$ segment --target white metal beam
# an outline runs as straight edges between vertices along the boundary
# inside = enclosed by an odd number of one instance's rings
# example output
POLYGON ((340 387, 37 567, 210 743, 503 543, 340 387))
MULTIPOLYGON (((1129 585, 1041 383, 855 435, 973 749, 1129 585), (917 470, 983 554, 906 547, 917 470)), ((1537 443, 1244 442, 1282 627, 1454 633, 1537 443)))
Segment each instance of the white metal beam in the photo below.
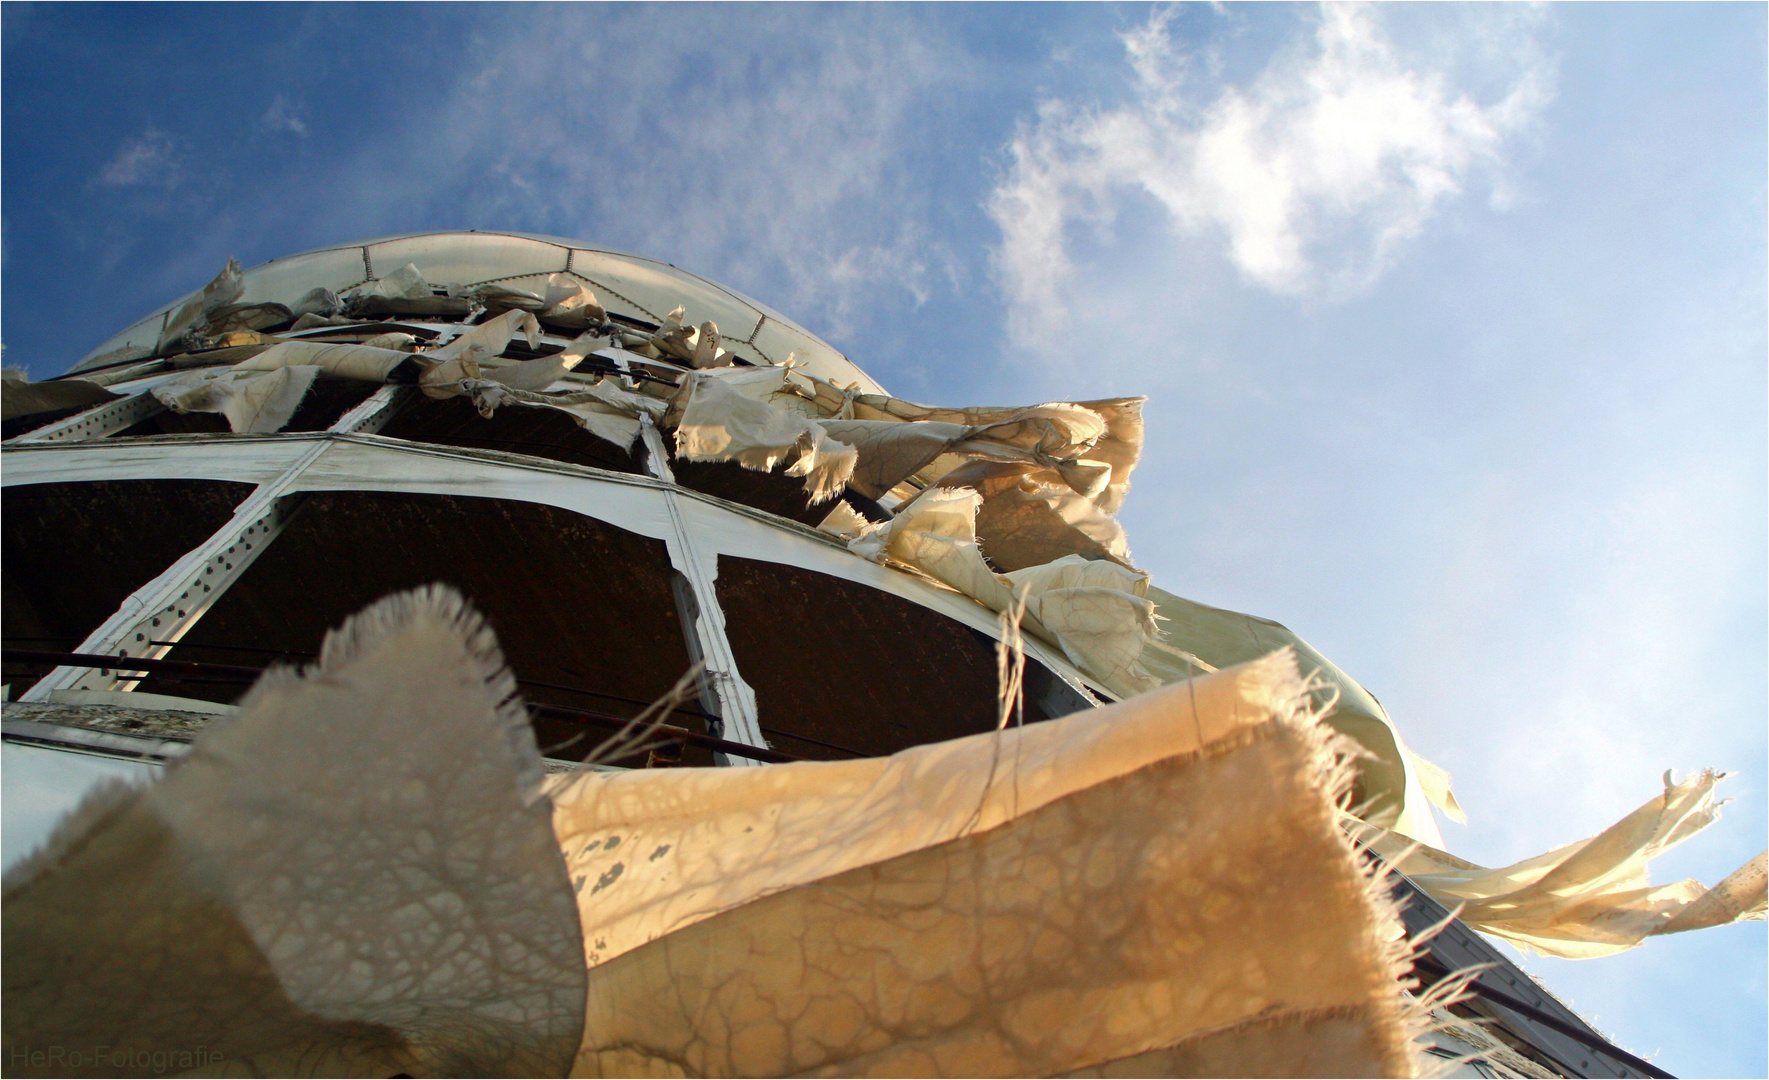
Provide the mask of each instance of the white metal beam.
MULTIPOLYGON (((663 492, 672 531, 664 540, 676 574, 678 616, 688 637, 692 661, 704 664, 703 705, 720 716, 721 738, 767 749, 768 745, 759 727, 759 714, 753 689, 742 679, 726 633, 724 617, 716 596, 717 552, 704 550, 697 544, 684 521, 673 485, 675 480, 663 439, 648 415, 640 419, 648 472, 671 487, 663 492)), ((764 762, 718 753, 721 765, 758 765, 764 762)))
POLYGON ((127 428, 166 408, 161 402, 143 388, 116 400, 88 409, 8 440, 7 444, 70 442, 99 439, 127 428))
MULTIPOLYGON (((282 529, 297 508, 299 496, 289 498, 291 484, 330 444, 318 439, 275 479, 260 485, 236 509, 226 525, 155 578, 127 597, 116 612, 84 640, 76 652, 150 659, 163 657, 201 619, 232 583, 239 579, 282 529)), ((142 677, 99 669, 63 666, 55 669, 20 696, 20 701, 46 701, 53 691, 69 689, 98 690, 132 689, 142 677)), ((406 388, 384 386, 337 421, 329 432, 375 431, 391 417, 406 388)))

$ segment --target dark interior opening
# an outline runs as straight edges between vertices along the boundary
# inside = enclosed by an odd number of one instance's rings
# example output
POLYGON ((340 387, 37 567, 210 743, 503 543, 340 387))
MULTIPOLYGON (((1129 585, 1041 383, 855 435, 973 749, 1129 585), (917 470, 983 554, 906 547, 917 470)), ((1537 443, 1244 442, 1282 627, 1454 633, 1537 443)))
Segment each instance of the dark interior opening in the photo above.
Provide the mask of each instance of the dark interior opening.
POLYGON ((163 435, 196 434, 228 434, 231 429, 225 417, 217 413, 177 413, 168 408, 160 410, 115 434, 110 438, 130 438, 163 435))
POLYGON ((735 462, 694 462, 672 457, 670 465, 677 482, 690 489, 761 510, 814 527, 826 518, 835 505, 834 498, 812 506, 804 487, 804 478, 785 475, 786 463, 769 472, 750 470, 735 462))
MULTIPOLYGON (((997 717, 997 670, 994 639, 916 603, 854 582, 802 568, 721 555, 716 588, 742 678, 755 689, 763 732, 778 749, 802 757, 828 760, 888 754, 913 746, 993 730, 997 717)), ((1024 718, 1029 724, 1089 707, 1081 696, 1037 661, 1027 658, 1024 718)))
MULTIPOLYGON (((123 603, 125 598, 217 531, 254 489, 251 484, 206 480, 162 479, 33 484, 5 488, 0 503, 4 521, 0 591, 3 595, 3 633, 6 647, 42 651, 72 651, 123 603)), ((9 663, 4 668, 9 681, 25 682, 48 671, 9 663)))
MULTIPOLYGON (((455 586, 486 616, 526 700, 629 718, 667 691, 690 664, 671 586, 671 566, 663 543, 569 511, 514 500, 382 492, 324 492, 308 494, 280 535, 170 653, 168 659, 239 665, 301 660, 316 655, 326 632, 382 596, 439 581, 455 586)), ((610 732, 576 720, 550 717, 535 720, 536 741, 546 756, 580 761, 610 732)), ((140 690, 220 701, 233 701, 243 692, 240 686, 159 675, 142 681, 140 690)), ((711 735, 697 706, 690 705, 670 716, 670 724, 711 735)), ((689 746, 682 763, 711 765, 709 752, 689 746)), ((643 756, 617 764, 644 765, 643 756)))
POLYGON ((553 409, 507 405, 496 410, 491 418, 483 417, 465 396, 439 400, 417 395, 381 428, 380 435, 441 445, 510 452, 624 473, 644 473, 642 450, 626 451, 578 426, 567 414, 553 409))
POLYGON ((65 418, 96 407, 91 404, 78 405, 23 414, 0 422, 0 439, 10 439, 33 431, 65 418))

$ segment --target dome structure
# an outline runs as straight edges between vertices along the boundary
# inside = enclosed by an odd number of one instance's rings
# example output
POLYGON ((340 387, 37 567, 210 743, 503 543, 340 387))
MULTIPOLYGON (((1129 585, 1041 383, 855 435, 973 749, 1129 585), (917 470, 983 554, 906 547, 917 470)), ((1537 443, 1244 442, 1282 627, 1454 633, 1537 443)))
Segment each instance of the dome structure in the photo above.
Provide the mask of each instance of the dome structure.
MULTIPOLYGON (((1447 775, 1411 752, 1375 697, 1282 625, 1164 593, 1137 566, 1117 518, 1142 448, 1141 397, 967 408, 897 400, 849 358, 773 309, 674 266, 572 240, 505 232, 429 232, 324 248, 242 270, 231 262, 207 285, 113 334, 58 380, 6 380, 3 483, 8 865, 107 775, 150 773, 190 755, 191 744, 273 665, 341 663, 326 634, 391 595, 431 597, 440 582, 482 613, 508 667, 521 743, 557 773, 821 762, 864 778, 850 807, 856 837, 898 786, 943 806, 938 746, 979 745, 1012 723, 1050 732, 1117 702, 1124 717, 1164 687, 1232 686, 1237 671, 1287 671, 1285 710, 1322 710, 1347 760, 1345 816, 1327 806, 1321 850, 1346 855, 1342 825, 1450 903, 1470 902, 1479 928, 1567 956, 1619 950, 1662 927, 1628 906, 1657 832, 1603 849, 1613 865, 1577 885, 1581 903, 1523 880, 1445 856, 1431 806, 1457 813, 1447 775), (591 753, 656 708, 647 742, 591 753)), ((1651 1067, 1609 1044, 1403 875, 1407 912, 1355 903, 1405 923, 1433 980, 1479 964, 1494 969, 1474 1023, 1433 1037, 1443 1055, 1480 1054, 1519 1075, 1653 1076, 1651 1067)), ((565 852, 581 910, 630 863, 594 863, 622 840, 617 834, 565 852)), ((1654 813, 1687 834, 1714 815, 1711 772, 1669 789, 1654 813)), ((1714 921, 1730 894, 1678 900, 1714 921)), ((1398 965, 1398 948, 1377 943, 1371 970, 1398 965)), ((1447 1032, 1459 1015, 1430 998, 1447 1032)), ((1078 756, 1106 744, 1075 737, 1078 756)))
MULTIPOLYGON (((795 355, 808 372, 842 385, 858 382, 870 393, 883 389, 841 353, 783 315, 735 291, 662 262, 574 240, 525 233, 440 231, 393 236, 325 248, 272 260, 244 270, 238 303, 295 305, 314 288, 327 288, 340 295, 411 264, 430 282, 468 288, 489 284, 544 291, 549 276, 564 273, 582 281, 595 292, 610 317, 637 328, 655 328, 678 303, 719 326, 723 347, 754 364, 778 364, 795 355)), ((200 292, 167 304, 101 343, 74 366, 75 372, 142 355, 154 348, 170 317, 200 292)))

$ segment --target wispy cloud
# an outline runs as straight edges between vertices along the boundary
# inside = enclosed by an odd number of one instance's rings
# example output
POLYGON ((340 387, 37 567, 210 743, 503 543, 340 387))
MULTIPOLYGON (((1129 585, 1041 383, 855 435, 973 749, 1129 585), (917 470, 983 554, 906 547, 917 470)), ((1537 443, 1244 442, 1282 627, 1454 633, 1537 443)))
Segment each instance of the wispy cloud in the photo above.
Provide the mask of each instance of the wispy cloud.
POLYGON ((260 119, 260 124, 268 130, 275 132, 286 131, 304 139, 308 134, 308 126, 303 114, 305 110, 287 96, 279 93, 274 98, 271 104, 260 119))
POLYGON ((100 185, 116 187, 147 185, 173 186, 179 181, 179 170, 172 139, 164 132, 151 126, 138 135, 126 141, 100 171, 94 181, 100 185))
POLYGON ((1011 323, 1022 335, 1057 330, 1065 317, 1064 286, 1077 273, 1073 233, 1077 227, 1107 228, 1126 194, 1154 199, 1177 238, 1218 242, 1245 281, 1286 296, 1330 297, 1354 292, 1373 281, 1444 203, 1502 166, 1508 141, 1527 125, 1551 94, 1552 70, 1534 45, 1532 20, 1504 19, 1478 33, 1460 35, 1509 70, 1498 93, 1485 102, 1454 83, 1467 67, 1448 51, 1400 50, 1385 28, 1383 10, 1327 4, 1306 40, 1288 42, 1248 85, 1205 86, 1194 57, 1174 39, 1172 9, 1160 11, 1123 37, 1130 84, 1127 100, 1113 107, 1086 107, 1058 99, 1045 101, 1008 145, 1008 168, 988 200, 1002 233, 996 264, 1012 305, 1011 323))
MULTIPOLYGON (((879 299, 911 306, 950 270, 954 256, 926 221, 927 195, 908 167, 920 145, 915 122, 963 68, 946 55, 937 33, 898 9, 695 9, 665 9, 555 9, 542 26, 488 36, 474 63, 440 99, 435 114, 449 119, 423 131, 427 199, 440 207, 472 206, 483 222, 577 235, 667 258, 752 292, 827 332, 850 330, 879 299)), ((361 188, 364 199, 386 207, 390 228, 412 210, 408 185, 377 174, 361 188)))

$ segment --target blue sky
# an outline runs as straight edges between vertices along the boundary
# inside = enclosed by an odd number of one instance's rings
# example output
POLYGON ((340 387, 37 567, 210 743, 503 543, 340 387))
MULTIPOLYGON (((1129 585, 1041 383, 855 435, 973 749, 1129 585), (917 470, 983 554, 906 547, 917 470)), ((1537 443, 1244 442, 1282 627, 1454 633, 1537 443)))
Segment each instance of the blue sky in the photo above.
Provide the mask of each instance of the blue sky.
MULTIPOLYGON (((1593 833, 1657 792, 1663 769, 1732 769, 1724 820, 1659 864, 1655 877, 1717 879, 1765 847, 1766 528, 1765 135, 1765 6, 1013 7, 30 6, 3 5, 3 294, 6 361, 53 375, 124 324, 208 279, 230 255, 247 264, 314 246, 420 228, 504 228, 568 235, 661 257, 757 296, 829 338, 901 396, 947 405, 1149 393, 1149 444, 1124 516, 1138 560, 1171 592, 1284 621, 1375 691, 1416 749, 1452 771, 1471 824, 1444 826, 1453 851, 1494 865, 1593 833)), ((1657 941, 1610 960, 1524 963, 1628 1047, 1683 1075, 1765 1075, 1765 932, 1756 923, 1657 941)))

